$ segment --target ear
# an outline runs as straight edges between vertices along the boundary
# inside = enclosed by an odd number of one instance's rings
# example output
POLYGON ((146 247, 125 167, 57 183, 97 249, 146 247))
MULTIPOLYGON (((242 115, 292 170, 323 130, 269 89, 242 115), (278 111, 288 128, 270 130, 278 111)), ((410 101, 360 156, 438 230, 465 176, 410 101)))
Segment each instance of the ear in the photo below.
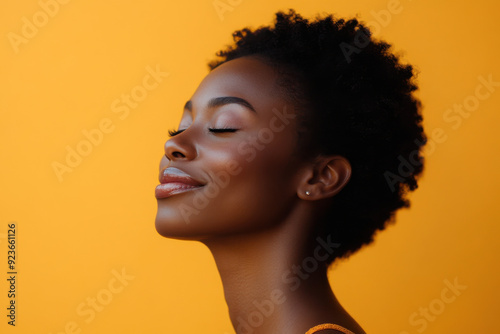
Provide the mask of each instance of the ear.
POLYGON ((297 188, 297 193, 300 198, 306 200, 317 200, 331 197, 337 194, 348 182, 350 178, 352 170, 349 161, 344 157, 336 155, 332 155, 328 156, 320 156, 304 170, 297 188))

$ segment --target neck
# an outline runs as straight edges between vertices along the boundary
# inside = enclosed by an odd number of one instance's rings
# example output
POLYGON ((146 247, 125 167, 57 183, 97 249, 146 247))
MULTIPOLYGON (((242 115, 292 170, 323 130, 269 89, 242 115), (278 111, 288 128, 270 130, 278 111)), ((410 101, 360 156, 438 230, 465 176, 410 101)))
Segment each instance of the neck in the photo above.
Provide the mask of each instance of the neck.
POLYGON ((309 328, 320 323, 329 322, 345 323, 346 314, 336 299, 329 285, 326 266, 321 263, 327 254, 333 252, 336 245, 329 240, 317 239, 310 243, 311 231, 305 231, 302 219, 291 220, 264 231, 216 238, 202 241, 212 252, 220 274, 231 320, 237 334, 248 334, 285 332, 290 333, 304 333, 309 328))

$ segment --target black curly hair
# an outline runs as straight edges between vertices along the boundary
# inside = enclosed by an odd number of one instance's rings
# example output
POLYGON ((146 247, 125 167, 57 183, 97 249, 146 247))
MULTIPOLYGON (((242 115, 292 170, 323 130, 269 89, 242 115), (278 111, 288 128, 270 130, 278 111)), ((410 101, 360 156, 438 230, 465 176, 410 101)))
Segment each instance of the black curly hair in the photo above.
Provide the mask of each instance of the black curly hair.
POLYGON ((290 9, 288 13, 277 11, 273 27, 266 26, 253 30, 244 28, 233 33, 234 44, 216 53, 217 59, 208 63, 210 71, 230 60, 245 56, 255 56, 270 64, 280 75, 279 86, 290 100, 299 108, 299 140, 298 150, 307 158, 320 154, 338 154, 349 160, 352 168, 351 178, 342 191, 335 196, 330 209, 318 225, 319 235, 341 244, 327 261, 327 265, 339 258, 345 258, 365 245, 371 243, 376 232, 394 222, 396 210, 411 205, 405 194, 417 188, 417 177, 423 172, 423 157, 420 150, 427 141, 422 124, 421 103, 413 94, 417 89, 413 67, 400 61, 399 57, 392 52, 390 44, 373 38, 369 29, 355 19, 337 19, 331 14, 311 22, 290 9))

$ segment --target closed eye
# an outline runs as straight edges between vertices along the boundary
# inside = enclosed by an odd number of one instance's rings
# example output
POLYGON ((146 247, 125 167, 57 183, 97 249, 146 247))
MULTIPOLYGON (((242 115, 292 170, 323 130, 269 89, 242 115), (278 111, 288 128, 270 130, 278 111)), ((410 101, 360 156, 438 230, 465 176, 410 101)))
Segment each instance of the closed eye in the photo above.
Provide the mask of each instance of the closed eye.
MULTIPOLYGON (((222 133, 231 132, 235 132, 239 129, 229 128, 209 128, 209 131, 213 133, 222 133)), ((173 129, 169 129, 168 132, 169 136, 172 137, 177 135, 186 130, 184 129, 177 130, 173 129)))
POLYGON ((235 132, 239 129, 229 128, 209 128, 209 131, 215 133, 234 132, 235 132))

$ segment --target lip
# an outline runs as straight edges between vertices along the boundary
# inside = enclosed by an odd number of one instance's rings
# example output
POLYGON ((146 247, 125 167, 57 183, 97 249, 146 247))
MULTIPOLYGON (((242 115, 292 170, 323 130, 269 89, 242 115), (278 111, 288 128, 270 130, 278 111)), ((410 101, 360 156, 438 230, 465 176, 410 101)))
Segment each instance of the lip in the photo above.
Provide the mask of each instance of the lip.
POLYGON ((177 168, 173 167, 169 167, 164 169, 160 172, 159 179, 160 184, 156 187, 155 192, 155 198, 160 199, 167 198, 174 195, 203 187, 205 184, 195 179, 185 172, 177 168))

